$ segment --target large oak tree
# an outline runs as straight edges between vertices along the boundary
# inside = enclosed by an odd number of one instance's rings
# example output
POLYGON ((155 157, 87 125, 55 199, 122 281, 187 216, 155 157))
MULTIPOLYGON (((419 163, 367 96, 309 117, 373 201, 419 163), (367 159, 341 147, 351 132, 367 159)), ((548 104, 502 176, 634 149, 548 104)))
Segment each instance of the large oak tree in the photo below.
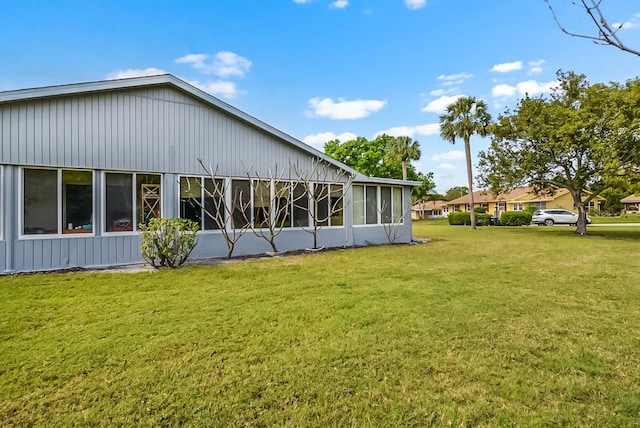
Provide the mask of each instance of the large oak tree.
POLYGON ((480 153, 479 168, 481 183, 497 192, 527 184, 533 185, 539 192, 548 192, 555 188, 563 188, 569 191, 579 215, 576 233, 583 235, 586 231, 586 207, 594 197, 622 180, 629 182, 637 179, 639 171, 640 137, 640 81, 636 79, 623 84, 614 83, 589 85, 584 75, 558 71, 559 86, 548 96, 528 97, 521 100, 513 111, 508 110, 500 116, 492 128, 493 139, 488 151, 480 153))

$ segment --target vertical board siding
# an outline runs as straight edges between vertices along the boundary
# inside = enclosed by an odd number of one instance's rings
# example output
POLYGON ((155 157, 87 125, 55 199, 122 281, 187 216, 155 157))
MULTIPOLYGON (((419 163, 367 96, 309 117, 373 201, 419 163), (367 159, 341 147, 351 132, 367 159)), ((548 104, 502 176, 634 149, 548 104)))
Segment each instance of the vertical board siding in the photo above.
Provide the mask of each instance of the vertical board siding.
MULTIPOLYGON (((144 262, 139 252, 140 244, 140 237, 136 235, 98 237, 88 238, 55 238, 20 240, 14 242, 14 271, 35 271, 70 268, 88 266, 108 266, 144 262)), ((3 257, 0 261, 1 273, 4 269, 4 255, 5 247, 4 242, 0 241, 0 253, 3 257)))
MULTIPOLYGON (((162 85, 19 101, 0 104, 0 163, 15 166, 15 184, 20 181, 17 166, 38 166, 88 169, 96 171, 94 193, 97 237, 52 237, 18 239, 18 229, 20 204, 15 185, 10 189, 6 179, 3 183, 4 209, 14 213, 11 224, 2 226, 7 230, 12 229, 13 237, 6 234, 0 244, 0 270, 33 271, 88 266, 104 266, 143 262, 140 252, 140 236, 136 234, 100 236, 103 189, 100 171, 154 172, 163 174, 163 215, 177 215, 177 179, 179 175, 202 175, 206 173, 196 160, 201 158, 205 165, 216 169, 219 176, 245 177, 248 171, 265 177, 269 171, 287 171, 291 162, 307 169, 312 165, 311 155, 274 135, 170 85, 162 85), (12 266, 5 266, 7 258, 12 260, 12 266), (15 196, 6 198, 7 191, 15 196)), ((365 241, 382 241, 384 231, 371 229, 350 233, 350 219, 346 219, 345 228, 328 228, 321 231, 320 245, 335 246, 361 244, 365 241)), ((226 244, 219 234, 202 234, 194 256, 198 258, 226 256, 226 244)), ((278 238, 278 247, 284 251, 312 245, 312 236, 301 230, 285 230, 278 238)), ((235 254, 253 254, 269 250, 268 243, 247 233, 240 241, 235 254)), ((290 171, 283 178, 296 178, 290 171)), ((405 192, 405 200, 409 202, 410 194, 405 192)))
POLYGON ((6 248, 7 244, 6 241, 0 241, 0 273, 1 273, 6 270, 7 270, 6 261, 6 248))

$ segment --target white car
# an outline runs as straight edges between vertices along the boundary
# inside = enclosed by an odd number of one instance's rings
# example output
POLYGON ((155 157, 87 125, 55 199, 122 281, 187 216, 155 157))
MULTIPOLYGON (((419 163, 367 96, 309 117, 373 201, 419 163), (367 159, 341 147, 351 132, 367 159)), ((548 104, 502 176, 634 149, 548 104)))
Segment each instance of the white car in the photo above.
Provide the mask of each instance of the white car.
MULTIPOLYGON (((578 214, 562 209, 545 209, 543 210, 537 210, 533 213, 532 220, 533 223, 539 225, 551 226, 555 224, 564 224, 575 225, 578 221, 578 214)), ((587 224, 591 224, 591 219, 587 216, 586 218, 587 224)))

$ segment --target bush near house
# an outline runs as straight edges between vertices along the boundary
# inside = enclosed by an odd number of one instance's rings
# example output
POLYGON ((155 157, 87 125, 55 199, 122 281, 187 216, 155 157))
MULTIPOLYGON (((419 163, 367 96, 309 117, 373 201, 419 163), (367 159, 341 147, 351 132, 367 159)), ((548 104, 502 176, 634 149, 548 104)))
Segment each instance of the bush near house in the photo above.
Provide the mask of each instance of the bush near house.
POLYGON ((142 257, 155 268, 166 266, 173 267, 182 265, 188 258, 197 243, 196 238, 196 233, 199 228, 198 224, 191 220, 178 218, 151 218, 147 224, 141 224, 140 227, 142 236, 141 253, 142 257))
MULTIPOLYGON (((471 223, 470 212, 456 212, 449 214, 448 219, 450 225, 470 225, 471 223)), ((480 226, 485 225, 491 225, 491 215, 488 214, 476 213, 476 225, 480 226)))
POLYGON ((532 212, 528 211, 505 211, 501 213, 500 220, 500 225, 511 226, 519 226, 530 225, 532 218, 532 212))

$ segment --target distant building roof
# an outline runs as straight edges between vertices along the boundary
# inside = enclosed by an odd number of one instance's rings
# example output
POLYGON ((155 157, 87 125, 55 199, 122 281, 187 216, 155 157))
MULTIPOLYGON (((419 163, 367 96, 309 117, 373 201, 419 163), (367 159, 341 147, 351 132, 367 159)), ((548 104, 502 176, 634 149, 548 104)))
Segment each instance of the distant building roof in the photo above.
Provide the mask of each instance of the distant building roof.
POLYGON ((640 196, 635 195, 631 195, 621 199, 621 203, 640 203, 640 196))
MULTIPOLYGON (((495 202, 512 200, 527 194, 533 192, 533 187, 519 187, 508 192, 500 193, 497 195, 485 190, 473 192, 474 198, 474 203, 478 203, 495 202)), ((448 205, 469 204, 471 201, 470 195, 468 194, 448 202, 448 205)))
POLYGON ((443 208, 443 207, 447 205, 447 201, 441 200, 436 201, 426 201, 417 203, 412 206, 412 210, 417 211, 422 211, 439 210, 443 208))

